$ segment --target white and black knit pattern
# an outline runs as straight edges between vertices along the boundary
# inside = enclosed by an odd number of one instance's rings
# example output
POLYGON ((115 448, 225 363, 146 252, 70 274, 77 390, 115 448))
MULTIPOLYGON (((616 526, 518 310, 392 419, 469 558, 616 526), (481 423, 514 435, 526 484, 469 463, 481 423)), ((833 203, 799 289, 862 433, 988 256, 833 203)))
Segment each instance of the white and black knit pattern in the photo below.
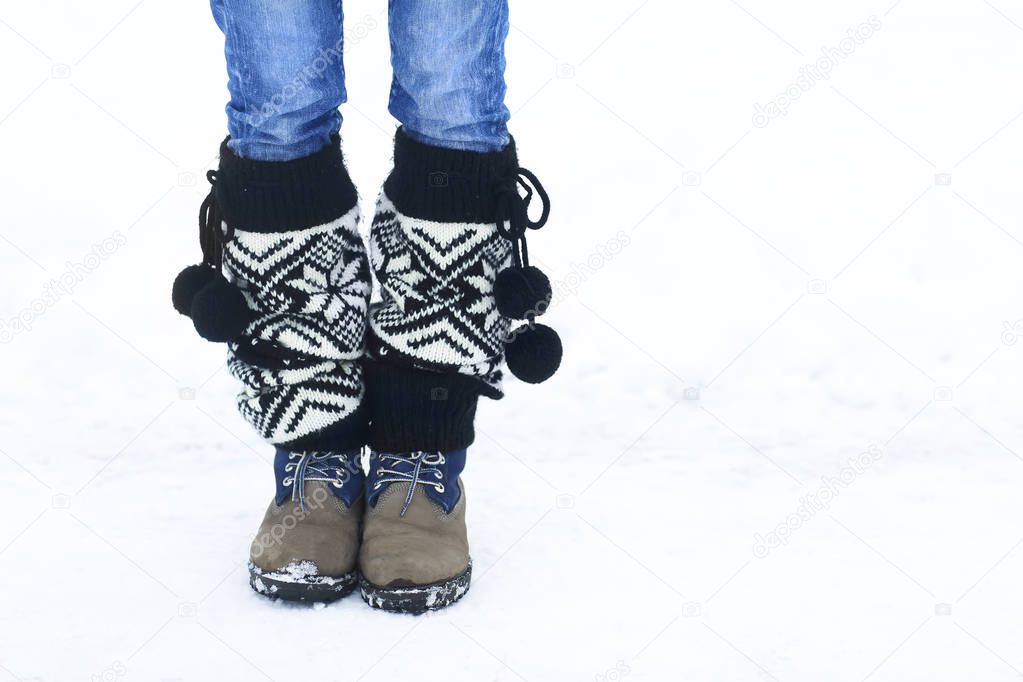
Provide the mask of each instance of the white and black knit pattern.
POLYGON ((381 300, 373 304, 370 316, 371 329, 386 354, 394 351, 413 366, 432 370, 451 371, 481 379, 499 396, 504 342, 508 335, 509 321, 498 312, 493 295, 495 275, 510 265, 513 256, 509 242, 499 234, 494 223, 440 222, 407 216, 397 210, 384 191, 378 201, 370 239, 370 259, 381 289, 381 300))
POLYGON ((304 229, 282 232, 249 232, 236 229, 224 248, 224 265, 230 279, 243 293, 249 305, 258 315, 245 331, 244 341, 230 346, 228 364, 230 373, 244 384, 237 401, 242 415, 272 444, 287 444, 326 429, 351 417, 359 408, 365 393, 359 361, 363 353, 366 315, 371 287, 365 251, 357 230, 359 211, 355 206, 344 215, 328 223, 304 229))

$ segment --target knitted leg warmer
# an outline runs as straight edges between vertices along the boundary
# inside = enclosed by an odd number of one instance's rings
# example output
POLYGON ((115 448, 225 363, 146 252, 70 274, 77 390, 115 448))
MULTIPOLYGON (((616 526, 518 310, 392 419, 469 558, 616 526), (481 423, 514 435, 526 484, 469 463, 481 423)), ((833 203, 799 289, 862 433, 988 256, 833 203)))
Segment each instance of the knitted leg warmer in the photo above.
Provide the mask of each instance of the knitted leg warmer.
POLYGON ((228 369, 243 385, 237 401, 241 414, 267 441, 290 450, 320 450, 338 452, 360 447, 365 439, 364 387, 361 364, 366 315, 371 285, 365 252, 356 227, 359 219, 357 197, 336 142, 309 157, 287 162, 255 162, 237 157, 223 144, 220 165, 200 222, 205 264, 186 269, 175 284, 175 306, 191 316, 199 333, 213 341, 228 341, 228 369), (218 277, 221 266, 228 282, 218 277), (181 282, 190 276, 196 283, 181 282))
MULTIPOLYGON (((420 143, 398 130, 395 142, 395 165, 379 197, 370 237, 370 259, 381 289, 381 300, 371 307, 366 371, 371 415, 370 447, 383 452, 448 451, 465 448, 474 440, 473 423, 478 395, 500 399, 505 347, 516 337, 494 289, 500 273, 524 267, 525 200, 516 192, 519 170, 513 142, 500 152, 484 153, 446 149, 420 143)), ((556 349, 546 348, 560 359, 559 341, 556 349)), ((546 220, 547 198, 536 183, 544 202, 546 220)), ((530 330, 533 316, 543 310, 529 311, 530 330)))

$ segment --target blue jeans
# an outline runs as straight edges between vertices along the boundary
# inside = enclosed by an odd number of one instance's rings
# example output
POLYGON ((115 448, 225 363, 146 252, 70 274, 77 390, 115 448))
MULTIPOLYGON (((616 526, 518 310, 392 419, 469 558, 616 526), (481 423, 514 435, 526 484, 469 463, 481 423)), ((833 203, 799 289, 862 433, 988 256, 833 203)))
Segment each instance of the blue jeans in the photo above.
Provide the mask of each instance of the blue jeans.
MULTIPOLYGON (((224 35, 230 97, 227 110, 231 149, 241 157, 264 161, 284 161, 304 157, 321 149, 340 130, 342 119, 337 107, 345 102, 341 0, 210 0, 214 16, 224 35)), ((388 109, 412 138, 435 146, 476 151, 498 151, 508 144, 504 44, 508 29, 508 0, 389 0, 389 28, 393 76, 388 109)))

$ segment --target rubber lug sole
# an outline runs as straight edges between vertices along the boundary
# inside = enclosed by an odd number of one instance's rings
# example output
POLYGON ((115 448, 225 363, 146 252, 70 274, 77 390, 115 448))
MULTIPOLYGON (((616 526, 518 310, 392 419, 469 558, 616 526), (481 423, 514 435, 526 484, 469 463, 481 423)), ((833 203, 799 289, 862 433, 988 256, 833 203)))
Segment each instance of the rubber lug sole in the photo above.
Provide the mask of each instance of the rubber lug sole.
POLYGON ((251 587, 258 593, 273 599, 281 599, 286 601, 329 603, 340 599, 353 592, 359 581, 358 572, 354 570, 341 576, 323 576, 315 575, 303 564, 290 566, 278 571, 264 571, 250 561, 248 565, 251 587))
POLYGON ((471 559, 467 567, 462 573, 452 578, 425 585, 394 587, 383 587, 375 585, 364 578, 359 579, 360 591, 363 600, 371 607, 397 613, 419 615, 429 611, 444 608, 454 603, 466 594, 470 585, 472 565, 471 559))

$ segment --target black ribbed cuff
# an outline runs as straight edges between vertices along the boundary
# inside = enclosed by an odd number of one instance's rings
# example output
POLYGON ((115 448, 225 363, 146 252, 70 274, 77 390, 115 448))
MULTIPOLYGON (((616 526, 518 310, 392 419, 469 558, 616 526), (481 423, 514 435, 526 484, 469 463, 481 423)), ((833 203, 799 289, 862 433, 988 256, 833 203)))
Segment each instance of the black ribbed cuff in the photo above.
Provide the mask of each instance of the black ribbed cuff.
POLYGON ((357 192, 344 165, 339 138, 335 136, 327 146, 312 155, 291 161, 277 162, 255 161, 239 157, 229 148, 227 138, 220 147, 220 164, 215 186, 217 204, 227 224, 233 228, 254 232, 277 232, 304 229, 336 220, 357 205, 357 192))
POLYGON ((395 136, 394 168, 384 184, 386 194, 400 212, 408 216, 442 222, 477 222, 488 223, 496 221, 496 201, 498 187, 513 177, 517 168, 517 157, 513 138, 502 151, 489 153, 450 149, 424 144, 414 140, 399 128, 395 136))
POLYGON ((467 448, 474 440, 473 425, 479 393, 479 381, 465 375, 433 372, 410 367, 385 363, 375 359, 366 359, 364 366, 370 421, 368 444, 377 451, 396 453, 418 451, 449 451, 467 448))

